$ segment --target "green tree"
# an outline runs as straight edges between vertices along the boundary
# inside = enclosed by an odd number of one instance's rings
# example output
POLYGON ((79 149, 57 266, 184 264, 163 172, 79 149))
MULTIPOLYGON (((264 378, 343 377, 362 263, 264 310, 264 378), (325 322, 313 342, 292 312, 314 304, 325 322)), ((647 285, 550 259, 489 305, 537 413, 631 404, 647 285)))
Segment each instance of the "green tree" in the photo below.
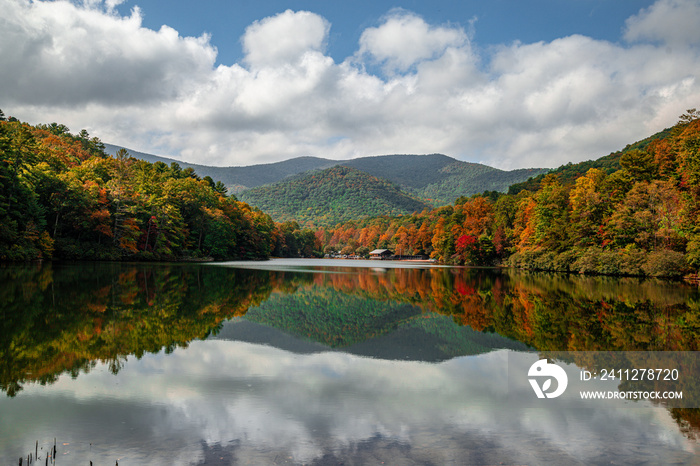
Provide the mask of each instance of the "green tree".
POLYGON ((566 189, 558 180, 556 176, 549 174, 542 180, 542 187, 535 197, 536 205, 534 211, 534 240, 537 245, 552 251, 560 251, 568 246, 569 237, 569 218, 568 205, 569 197, 566 189))
POLYGON ((577 179, 574 187, 570 193, 569 200, 571 207, 570 219, 572 223, 570 229, 573 245, 585 247, 602 244, 600 232, 604 219, 609 213, 610 208, 609 199, 601 192, 607 175, 601 170, 592 167, 586 175, 577 179))
POLYGON ((634 181, 649 181, 655 177, 657 168, 653 157, 645 151, 636 149, 627 152, 621 156, 620 161, 621 167, 628 172, 634 181))

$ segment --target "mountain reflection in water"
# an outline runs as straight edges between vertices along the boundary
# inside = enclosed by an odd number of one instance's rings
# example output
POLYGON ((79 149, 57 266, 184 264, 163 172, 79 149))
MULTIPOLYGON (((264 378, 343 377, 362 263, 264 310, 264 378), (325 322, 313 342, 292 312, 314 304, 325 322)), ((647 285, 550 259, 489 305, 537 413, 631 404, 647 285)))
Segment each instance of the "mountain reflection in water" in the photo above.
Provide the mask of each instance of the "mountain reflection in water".
POLYGON ((357 463, 380 461, 407 464, 547 463, 592 464, 611 458, 645 458, 649 462, 690 462, 697 451, 698 410, 669 410, 649 404, 639 408, 547 410, 504 406, 508 352, 572 350, 697 351, 700 314, 698 289, 656 281, 557 276, 509 271, 442 268, 391 268, 380 271, 369 268, 313 267, 315 261, 271 262, 244 269, 224 266, 103 263, 0 267, 0 361, 0 388, 9 396, 0 401, 0 463, 11 464, 34 447, 34 440, 63 436, 73 462, 120 458, 120 464, 270 464, 277 462, 332 464, 347 458, 357 463))

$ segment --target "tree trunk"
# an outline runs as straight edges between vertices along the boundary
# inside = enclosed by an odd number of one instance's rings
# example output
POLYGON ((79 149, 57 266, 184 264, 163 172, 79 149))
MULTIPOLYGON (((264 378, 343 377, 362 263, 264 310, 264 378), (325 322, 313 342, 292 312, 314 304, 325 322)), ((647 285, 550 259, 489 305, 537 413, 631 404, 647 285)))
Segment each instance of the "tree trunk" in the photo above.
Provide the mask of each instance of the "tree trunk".
POLYGON ((55 239, 56 238, 57 228, 59 223, 60 211, 59 209, 56 214, 56 218, 53 231, 53 236, 51 236, 55 239))

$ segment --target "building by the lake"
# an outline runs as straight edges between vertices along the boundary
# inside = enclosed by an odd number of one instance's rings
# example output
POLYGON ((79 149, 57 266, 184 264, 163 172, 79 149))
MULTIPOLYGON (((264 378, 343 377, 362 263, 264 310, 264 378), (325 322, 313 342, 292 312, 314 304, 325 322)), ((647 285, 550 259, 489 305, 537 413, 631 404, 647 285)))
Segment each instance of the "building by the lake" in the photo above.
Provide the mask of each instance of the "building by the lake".
POLYGON ((393 256, 393 252, 387 249, 375 249, 369 253, 370 259, 387 259, 393 256))

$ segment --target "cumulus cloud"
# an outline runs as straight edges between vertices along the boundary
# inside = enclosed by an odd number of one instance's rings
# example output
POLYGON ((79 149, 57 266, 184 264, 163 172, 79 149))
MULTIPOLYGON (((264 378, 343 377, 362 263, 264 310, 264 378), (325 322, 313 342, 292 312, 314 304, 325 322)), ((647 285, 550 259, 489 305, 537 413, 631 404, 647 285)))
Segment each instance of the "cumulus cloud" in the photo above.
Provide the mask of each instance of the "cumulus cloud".
POLYGON ((463 47, 467 42, 467 36, 461 28, 449 27, 431 27, 420 17, 412 13, 401 10, 397 10, 388 16, 382 25, 367 29, 361 34, 359 55, 368 54, 375 60, 386 65, 388 70, 406 71, 412 66, 421 61, 438 57, 444 53, 448 48, 463 47))
POLYGON ((243 40, 243 48, 246 55, 245 61, 254 67, 272 66, 293 63, 302 58, 304 54, 312 51, 319 52, 323 51, 330 27, 329 23, 323 18, 313 13, 304 11, 298 13, 288 10, 276 16, 257 21, 247 28, 243 40))
POLYGON ((629 18, 626 23, 625 39, 629 41, 639 41, 647 40, 658 41, 672 45, 700 44, 700 4, 695 0, 659 0, 648 8, 641 10, 639 14, 629 18))
MULTIPOLYGON (((217 52, 208 42, 208 36, 181 38, 174 29, 164 26, 158 32, 142 27, 140 10, 134 9, 129 17, 120 17, 106 12, 93 2, 82 8, 65 1, 45 2, 31 2, 23 0, 0 0, 3 13, 0 24, 4 39, 0 42, 0 100, 11 107, 29 105, 40 107, 53 106, 75 107, 91 104, 113 105, 146 104, 178 97, 212 68, 217 52)), ((106 5, 109 10, 118 2, 108 1, 106 5)))
MULTIPOLYGON (((394 153, 443 153, 457 158, 507 168, 557 165, 599 157, 673 124, 684 109, 697 106, 700 99, 700 50, 693 46, 675 46, 672 24, 680 15, 693 18, 699 8, 693 1, 661 0, 628 20, 624 45, 573 35, 548 42, 508 44, 481 50, 459 24, 432 25, 413 13, 397 9, 361 34, 356 54, 336 61, 325 52, 331 24, 313 12, 289 10, 251 24, 240 38, 245 57, 231 66, 215 65, 217 51, 207 36, 183 37, 167 25, 156 31, 144 27, 137 7, 126 17, 115 11, 118 0, 81 4, 59 1, 0 0, 2 40, 0 44, 0 100, 4 112, 30 122, 60 121, 76 131, 84 127, 106 142, 198 163, 218 165, 249 165, 308 155, 337 158, 394 153)), ((697 38, 698 31, 688 31, 685 38, 697 38)))

